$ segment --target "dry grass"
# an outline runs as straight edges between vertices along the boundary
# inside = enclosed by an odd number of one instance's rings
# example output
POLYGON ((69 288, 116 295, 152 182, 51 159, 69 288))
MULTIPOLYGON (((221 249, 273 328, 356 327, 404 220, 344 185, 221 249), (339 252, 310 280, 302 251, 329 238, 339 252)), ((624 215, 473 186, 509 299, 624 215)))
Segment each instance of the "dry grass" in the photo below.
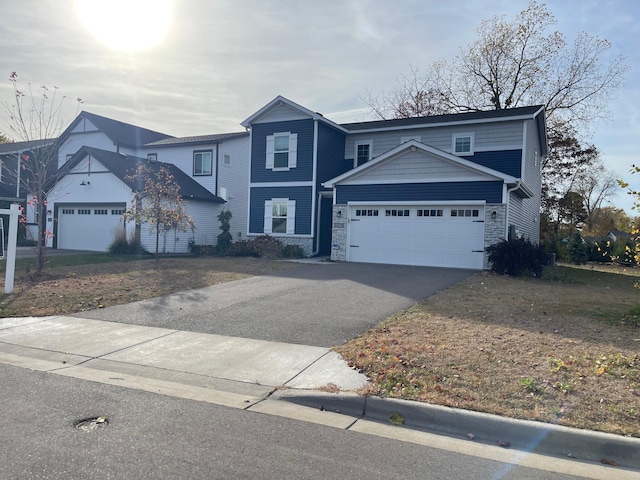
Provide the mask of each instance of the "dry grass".
MULTIPOLYGON (((280 270, 299 267, 295 263, 256 258, 179 257, 175 258, 163 258, 158 261, 146 260, 111 263, 97 263, 50 268, 37 278, 27 273, 16 276, 14 294, 0 296, 0 317, 23 316, 60 315, 127 303, 177 292, 236 280, 252 276, 267 274, 280 270)), ((3 292, 4 286, 3 280, 0 284, 3 292)))
POLYGON ((360 337, 336 349, 351 365, 363 371, 373 382, 367 393, 409 399, 509 416, 640 437, 640 291, 634 287, 636 271, 609 273, 558 267, 544 280, 511 278, 481 273, 389 319, 360 337))

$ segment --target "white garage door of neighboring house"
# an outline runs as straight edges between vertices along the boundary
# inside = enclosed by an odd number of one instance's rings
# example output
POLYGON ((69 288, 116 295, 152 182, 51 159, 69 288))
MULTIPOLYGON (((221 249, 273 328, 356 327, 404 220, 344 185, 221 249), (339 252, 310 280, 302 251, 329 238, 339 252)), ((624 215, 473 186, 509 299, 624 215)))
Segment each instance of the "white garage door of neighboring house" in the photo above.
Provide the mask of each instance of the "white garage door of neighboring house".
POLYGON ((405 205, 371 206, 350 206, 349 219, 348 261, 477 269, 483 269, 484 229, 484 205, 428 206, 405 205))
POLYGON ((106 251, 114 240, 116 231, 124 228, 122 217, 125 207, 121 205, 71 205, 58 208, 57 243, 57 248, 96 251, 106 251))

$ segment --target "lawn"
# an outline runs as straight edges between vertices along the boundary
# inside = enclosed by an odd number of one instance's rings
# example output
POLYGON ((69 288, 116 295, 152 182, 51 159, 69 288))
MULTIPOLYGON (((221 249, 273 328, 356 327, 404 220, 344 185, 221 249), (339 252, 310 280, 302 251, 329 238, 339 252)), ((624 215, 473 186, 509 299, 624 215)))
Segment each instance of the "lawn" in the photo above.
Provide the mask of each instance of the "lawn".
MULTIPOLYGON (((542 279, 505 277, 482 272, 388 319, 369 332, 336 349, 350 365, 366 374, 372 383, 363 393, 409 399, 509 416, 640 437, 640 290, 634 287, 640 273, 636 270, 576 268, 561 266, 547 271, 542 279)), ((156 260, 95 254, 90 256, 52 256, 42 277, 33 277, 33 261, 22 260, 18 263, 14 294, 0 296, 0 317, 67 314, 115 305, 296 267, 300 264, 255 258, 180 257, 156 260)))
POLYGON ((372 382, 366 393, 387 397, 402 398, 532 420, 640 437, 640 291, 633 285, 638 279, 636 271, 601 272, 596 270, 557 267, 546 272, 543 279, 511 278, 483 272, 394 316, 360 337, 336 349, 350 365, 366 374, 372 382))

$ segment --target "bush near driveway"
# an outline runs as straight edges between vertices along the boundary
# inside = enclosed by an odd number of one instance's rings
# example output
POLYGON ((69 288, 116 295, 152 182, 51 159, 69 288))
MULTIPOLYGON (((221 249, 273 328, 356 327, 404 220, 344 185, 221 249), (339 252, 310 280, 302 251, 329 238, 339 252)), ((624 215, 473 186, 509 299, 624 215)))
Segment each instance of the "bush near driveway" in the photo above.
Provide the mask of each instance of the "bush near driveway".
POLYGON ((542 279, 505 277, 484 272, 432 297, 389 319, 360 337, 336 349, 354 368, 362 370, 372 381, 366 393, 415 400, 514 417, 640 437, 640 297, 634 286, 637 276, 563 267, 557 267, 542 279))

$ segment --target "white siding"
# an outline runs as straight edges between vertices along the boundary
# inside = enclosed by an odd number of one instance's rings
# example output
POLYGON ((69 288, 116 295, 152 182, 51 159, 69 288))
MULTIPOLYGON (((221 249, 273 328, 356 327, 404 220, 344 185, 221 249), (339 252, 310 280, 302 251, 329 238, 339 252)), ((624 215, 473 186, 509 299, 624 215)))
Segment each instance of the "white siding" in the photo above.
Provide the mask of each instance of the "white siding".
POLYGON ((475 124, 437 127, 404 129, 382 132, 370 132, 348 135, 345 144, 345 159, 352 159, 354 155, 354 148, 355 142, 373 139, 372 156, 376 157, 388 151, 401 143, 401 138, 409 136, 421 136, 421 142, 447 152, 451 153, 453 135, 457 133, 474 133, 474 151, 504 150, 522 148, 523 121, 506 121, 486 124, 475 124))
MULTIPOLYGON (((158 249, 159 253, 189 253, 189 240, 193 238, 196 244, 201 245, 216 245, 218 232, 220 231, 216 231, 217 225, 217 221, 216 217, 221 209, 220 205, 206 202, 196 202, 188 200, 184 202, 186 213, 192 217, 196 225, 195 231, 180 232, 170 231, 160 236, 158 249)), ((141 225, 141 245, 150 252, 154 254, 156 246, 156 234, 152 232, 149 225, 141 225)))
MULTIPOLYGON (((219 173, 218 188, 225 188, 227 192, 227 203, 221 207, 230 211, 232 215, 230 232, 234 241, 247 238, 247 220, 248 202, 247 187, 249 183, 250 145, 250 137, 244 137, 223 142, 220 146, 219 155, 219 173), (230 165, 224 165, 224 155, 230 155, 230 165)), ((216 217, 215 222, 217 233, 219 233, 219 223, 216 217)))
POLYGON ((112 141, 105 135, 99 131, 95 130, 89 133, 72 133, 63 143, 60 147, 58 153, 58 167, 61 167, 67 160, 67 155, 75 154, 82 146, 88 146, 109 151, 116 151, 116 147, 112 141))

